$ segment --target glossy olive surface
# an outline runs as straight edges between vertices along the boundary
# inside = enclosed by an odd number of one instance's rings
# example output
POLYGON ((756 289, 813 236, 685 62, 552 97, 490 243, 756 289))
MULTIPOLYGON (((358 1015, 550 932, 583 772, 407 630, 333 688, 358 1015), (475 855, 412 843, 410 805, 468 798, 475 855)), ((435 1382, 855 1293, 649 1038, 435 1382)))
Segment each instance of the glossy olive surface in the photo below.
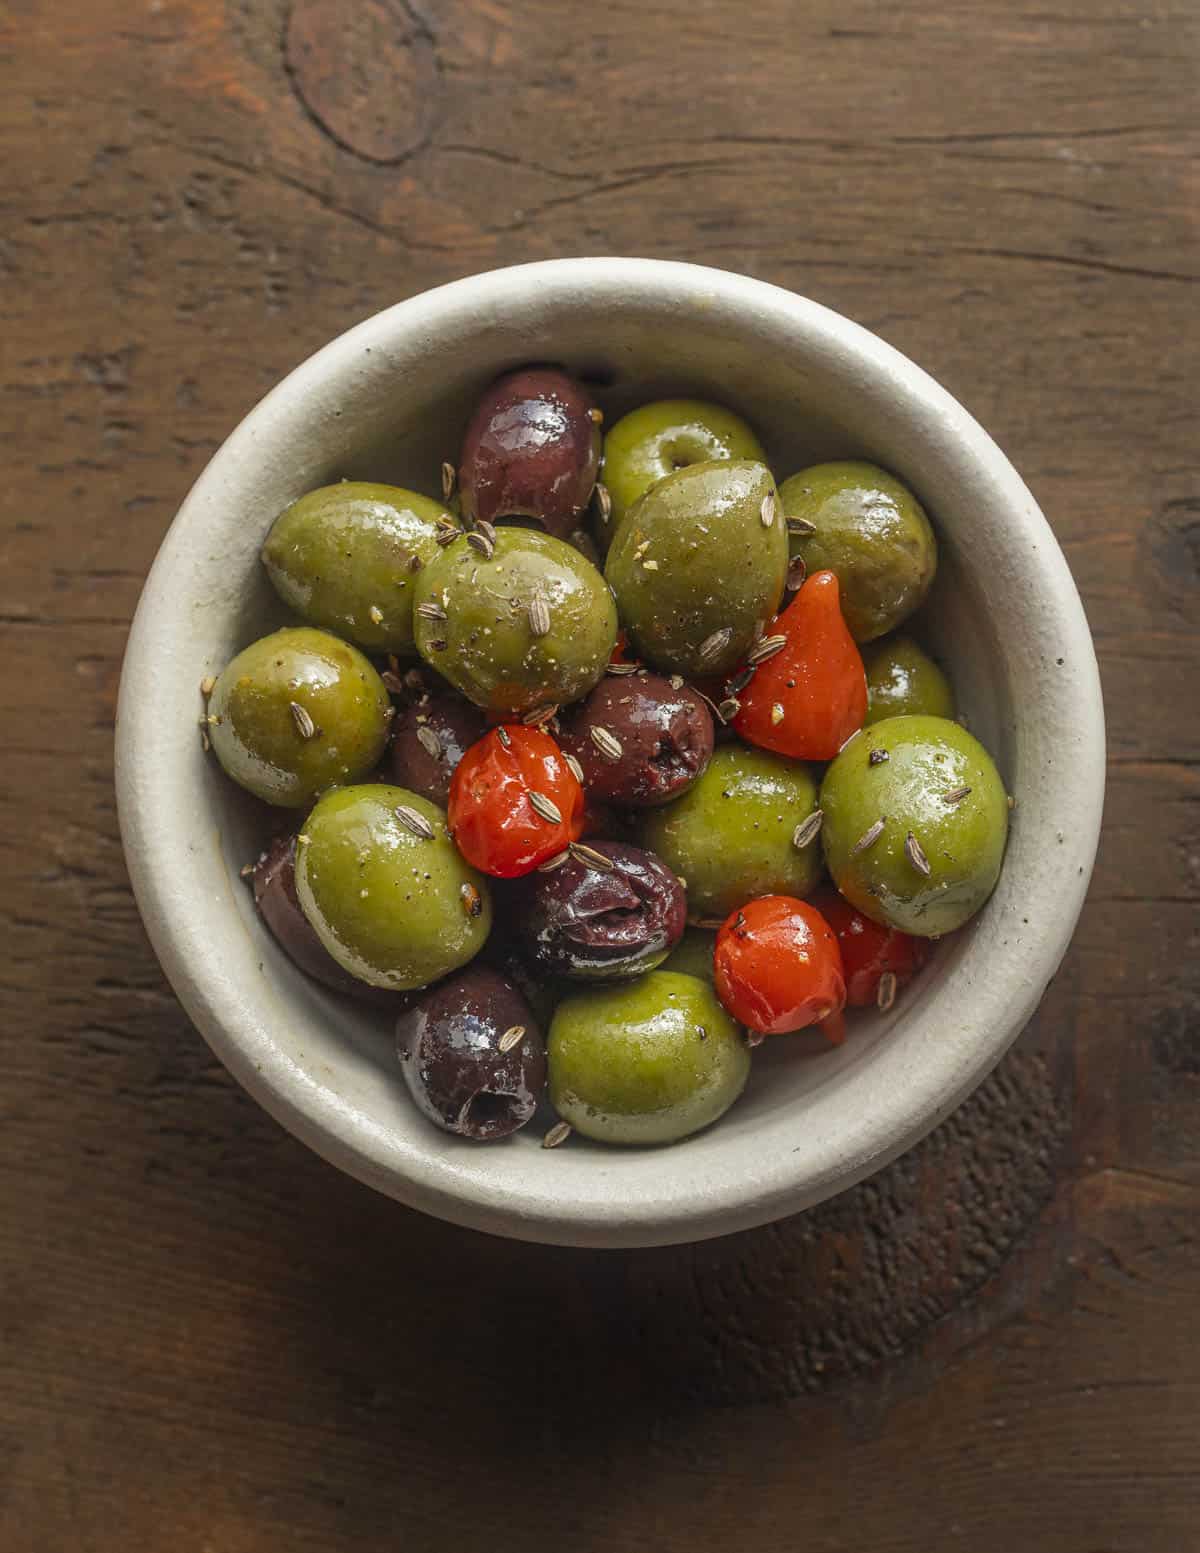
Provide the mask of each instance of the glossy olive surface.
POLYGON ((827 769, 820 791, 823 849, 833 880, 846 899, 866 916, 916 936, 937 936, 962 926, 987 900, 999 876, 1007 837, 1008 803, 1003 784, 987 750, 959 724, 937 717, 905 716, 881 721, 856 735, 827 769))
POLYGON ((588 988, 565 998, 554 1013, 547 1044, 551 1101, 561 1117, 584 1135, 609 1143, 636 1145, 672 1143, 706 1126, 725 1113, 742 1092, 750 1070, 750 1051, 739 1027, 720 1006, 710 985, 694 977, 654 970, 636 980, 609 988, 588 988))
POLYGON ((637 809, 669 801, 694 783, 712 754, 714 736, 712 715, 702 696, 682 682, 641 671, 635 675, 605 676, 585 698, 563 714, 559 743, 580 762, 589 799, 637 809))
POLYGON ((468 962, 482 947, 491 926, 491 896, 486 881, 464 861, 447 834, 444 811, 430 801, 403 788, 382 784, 344 787, 322 797, 307 819, 297 841, 296 884, 301 907, 326 948, 350 973, 374 985, 403 991, 422 987, 468 962))
POLYGON ((358 649, 328 633, 307 627, 284 628, 244 648, 219 675, 208 703, 208 735, 221 766, 238 783, 268 803, 291 808, 304 807, 333 784, 357 781, 374 768, 386 745, 393 708, 378 672, 358 649))
POLYGON ((829 569, 839 578, 843 614, 852 635, 860 642, 869 641, 895 628, 924 601, 937 569, 937 543, 931 524, 914 494, 893 475, 868 462, 844 461, 820 464, 801 471, 780 485, 780 499, 787 517, 811 525, 811 533, 791 535, 791 554, 802 557, 809 573, 829 569))
POLYGON ((622 622, 638 652, 652 666, 669 673, 703 676, 724 673, 738 665, 776 612, 781 601, 788 564, 788 539, 772 476, 764 464, 746 460, 693 464, 659 481, 630 509, 608 553, 605 574, 617 599, 622 622))
POLYGON ((765 464, 767 458, 754 432, 740 416, 720 405, 693 399, 659 400, 633 410, 614 423, 604 437, 603 479, 610 496, 611 512, 596 521, 597 541, 605 552, 629 508, 657 482, 681 468, 703 462, 747 459, 765 464))
POLYGON ((438 553, 436 523, 451 516, 442 504, 408 490, 388 485, 346 481, 310 492, 289 506, 273 523, 261 556, 271 581, 284 602, 309 623, 330 630, 370 651, 414 655, 413 606, 415 574, 438 553))
POLYGON ((415 997, 398 1018, 396 1032, 397 1051, 407 1088, 422 1114, 446 1131, 481 1142, 509 1136, 532 1118, 545 1083, 546 1065, 543 1035, 528 1004, 516 986, 489 967, 474 963, 415 997))
POLYGON ((580 524, 595 485, 601 450, 600 414, 581 383, 554 367, 527 367, 498 378, 483 394, 466 429, 459 466, 459 486, 463 516, 469 526, 479 519, 493 522, 510 516, 536 522, 558 538, 566 539, 580 524))
POLYGON ((494 551, 487 558, 460 537, 419 575, 416 620, 417 645, 423 657, 473 703, 512 717, 546 704, 570 702, 585 694, 602 676, 616 640, 617 620, 613 598, 602 576, 580 553, 562 541, 536 531, 504 527, 495 534, 494 551))
POLYGON ((810 766, 735 742, 718 748, 696 785, 669 805, 645 813, 640 834, 642 844, 662 858, 669 868, 685 879, 692 914, 721 919, 752 898, 770 894, 804 896, 816 885, 822 869, 819 843, 796 848, 793 834, 816 806, 817 783, 810 766))
POLYGON ((520 937, 533 961, 549 974, 576 980, 626 979, 656 967, 665 957, 684 932, 687 909, 686 893, 677 876, 650 853, 629 844, 597 840, 554 871, 530 875, 520 937))
POLYGON ((944 672, 910 637, 898 634, 888 636, 867 648, 863 654, 868 690, 867 725, 889 717, 903 715, 927 715, 953 719, 956 710, 953 690, 944 672))

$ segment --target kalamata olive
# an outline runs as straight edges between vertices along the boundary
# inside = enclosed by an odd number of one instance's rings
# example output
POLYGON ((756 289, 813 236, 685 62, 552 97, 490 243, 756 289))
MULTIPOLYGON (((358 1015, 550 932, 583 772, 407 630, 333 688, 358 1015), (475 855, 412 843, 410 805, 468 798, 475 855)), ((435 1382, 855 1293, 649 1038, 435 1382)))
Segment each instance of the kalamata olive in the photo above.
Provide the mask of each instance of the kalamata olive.
POLYGON ((465 700, 449 694, 427 695, 396 715, 389 755, 392 781, 443 806, 447 803, 451 777, 465 750, 484 734, 487 725, 483 713, 465 700))
POLYGON ((290 959, 305 973, 329 988, 380 1006, 397 1006, 397 994, 370 986, 353 976, 330 955, 302 911, 297 895, 295 877, 296 835, 292 833, 276 837, 261 855, 254 866, 252 881, 255 903, 270 932, 290 959))
POLYGON ((544 1039, 527 1002, 514 985, 492 969, 476 962, 413 998, 396 1023, 397 1050, 406 1084, 420 1112, 443 1130, 484 1142, 506 1136, 523 1126, 533 1115, 546 1078, 544 1039))
POLYGON ((681 937, 686 923, 686 894, 683 884, 654 854, 624 843, 601 841, 573 847, 570 860, 552 871, 530 876, 521 927, 528 954, 547 972, 571 979, 617 979, 635 976, 660 964, 681 937))
POLYGON ((587 797, 628 807, 649 807, 677 797, 699 777, 712 754, 714 739, 713 719, 701 695, 680 681, 652 674, 608 676, 563 717, 560 744, 582 766, 587 797))
POLYGON ((565 539, 579 527, 596 482, 601 444, 599 413, 582 385, 558 369, 531 366, 501 376, 483 393, 464 435, 459 472, 462 512, 468 524, 480 518, 493 523, 506 516, 534 520, 556 538, 565 539))

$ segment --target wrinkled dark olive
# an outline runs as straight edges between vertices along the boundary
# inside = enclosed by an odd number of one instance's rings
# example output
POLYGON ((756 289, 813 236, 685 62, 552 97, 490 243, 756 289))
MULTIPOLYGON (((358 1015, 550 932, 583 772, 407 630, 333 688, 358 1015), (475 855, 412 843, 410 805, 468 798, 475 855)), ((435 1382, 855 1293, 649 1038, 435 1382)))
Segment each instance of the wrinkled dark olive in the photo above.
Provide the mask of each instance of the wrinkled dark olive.
POLYGON ((422 1114, 446 1131, 483 1142, 506 1136, 523 1126, 533 1115, 546 1078, 544 1039, 527 1002, 514 985, 495 971, 476 962, 415 997, 397 1019, 397 1049, 407 1087, 422 1114), (506 1051, 500 1050, 506 1036, 520 1029, 524 1033, 506 1051))
POLYGON ((448 694, 426 696, 396 716, 389 754, 392 781, 443 806, 447 803, 451 776, 466 749, 485 734, 487 723, 481 711, 464 700, 448 694))
POLYGON ((583 386, 566 374, 554 368, 529 367, 500 376, 483 394, 466 428, 460 461, 459 481, 463 514, 469 525, 479 518, 492 522, 511 516, 535 521, 556 538, 567 539, 579 526, 595 485, 601 449, 599 414, 583 386))
POLYGON ((332 990, 350 995, 378 1006, 397 1006, 398 994, 370 986, 354 977, 329 954, 300 907, 295 884, 296 837, 294 833, 275 838, 257 860, 252 878, 255 903, 272 936, 297 967, 332 990))
POLYGON ((713 719, 702 697, 689 687, 653 673, 604 678, 584 699, 563 716, 561 746, 581 763, 588 798, 630 807, 647 807, 666 802, 690 787, 704 769, 712 753, 714 740, 713 719))
POLYGON ((597 841, 551 872, 532 875, 521 926, 527 952, 545 971, 571 979, 620 979, 635 976, 658 965, 681 938, 686 922, 686 894, 682 882, 651 853, 624 843, 597 841), (586 861, 587 848, 599 854, 613 866, 607 869, 586 861))

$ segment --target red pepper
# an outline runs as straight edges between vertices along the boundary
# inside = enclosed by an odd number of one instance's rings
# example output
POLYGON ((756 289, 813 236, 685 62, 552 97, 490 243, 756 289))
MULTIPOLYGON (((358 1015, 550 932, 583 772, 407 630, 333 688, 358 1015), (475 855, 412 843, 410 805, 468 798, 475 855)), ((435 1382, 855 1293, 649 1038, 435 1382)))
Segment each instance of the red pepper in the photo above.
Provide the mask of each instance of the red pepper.
POLYGON ((838 940, 845 973, 848 1005, 854 1007, 875 1006, 879 1001, 880 980, 889 971, 894 977, 896 990, 906 984, 926 962, 931 952, 929 942, 875 922, 864 916, 842 897, 831 890, 815 896, 812 904, 818 908, 838 940))
POLYGON ((748 684, 738 694, 741 705, 732 725, 748 742, 789 757, 806 760, 831 760, 850 736, 863 726, 867 709, 867 687, 862 659, 841 615, 838 581, 832 571, 819 571, 808 578, 789 605, 771 625, 758 651, 774 637, 784 637, 780 650, 760 659, 748 684))
POLYGON ((765 896, 752 901, 730 915, 719 930, 714 955, 714 981, 718 996, 729 1013, 752 1031, 780 1035, 838 1016, 846 998, 841 957, 836 937, 819 912, 808 903, 786 896, 765 896))
POLYGON ((465 752, 452 777, 448 805, 448 824, 460 853, 480 871, 502 878, 520 877, 563 850, 583 832, 584 791, 554 740, 542 730, 525 725, 505 725, 492 729, 465 752))

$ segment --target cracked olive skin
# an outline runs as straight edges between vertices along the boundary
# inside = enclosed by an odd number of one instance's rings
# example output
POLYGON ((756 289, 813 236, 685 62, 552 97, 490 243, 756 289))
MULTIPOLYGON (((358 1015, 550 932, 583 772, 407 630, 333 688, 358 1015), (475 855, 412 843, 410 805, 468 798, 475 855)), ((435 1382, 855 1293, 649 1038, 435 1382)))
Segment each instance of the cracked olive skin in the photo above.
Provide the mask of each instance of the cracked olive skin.
POLYGON ((589 799, 631 808, 651 807, 668 801, 687 789, 702 772, 712 754, 714 740, 713 719, 701 695, 684 684, 676 688, 665 677, 642 672, 627 676, 605 676, 584 700, 563 713, 559 743, 580 762, 589 799), (621 751, 617 755, 605 735, 614 737, 621 751), (599 729, 600 745, 592 735, 599 729))
POLYGON ((747 460, 693 464, 658 481, 628 512, 609 550, 605 573, 616 597, 622 622, 642 658, 663 672, 703 678, 727 672, 740 665, 757 636, 766 630, 782 599, 788 563, 788 539, 773 480, 766 465, 747 460), (763 510, 774 514, 769 525, 762 521, 763 510))
POLYGON ((953 690, 943 671, 910 637, 894 634, 882 640, 863 653, 868 689, 868 708, 865 725, 869 726, 890 717, 902 715, 926 715, 953 719, 956 710, 953 690))
POLYGON ((564 372, 548 367, 527 367, 504 375, 485 390, 466 429, 459 465, 459 485, 462 513, 469 527, 480 518, 492 523, 509 517, 538 523, 549 533, 562 540, 579 527, 595 486, 601 447, 599 412, 583 386, 564 372))
POLYGON ((817 786, 812 770, 805 764, 737 743, 719 746, 702 776, 690 790, 670 804, 644 814, 639 840, 686 882, 691 912, 704 917, 722 918, 755 897, 778 894, 802 897, 814 888, 821 874, 821 849, 815 841, 800 851, 793 843, 794 830, 816 807, 817 786))
POLYGON ((405 489, 381 484, 346 481, 310 492, 289 506, 274 522, 261 553, 270 580, 283 601, 309 623, 335 633, 372 652, 389 652, 414 658, 413 605, 415 574, 438 554, 436 520, 452 516, 442 504, 405 489))
POLYGON ((389 753, 391 780, 444 807, 447 803, 452 775, 467 748, 486 733, 486 719, 478 708, 450 694, 428 694, 395 716, 389 753))
POLYGON ((610 1144, 643 1145, 673 1143, 711 1124, 727 1111, 742 1092, 750 1070, 751 1054, 740 1029, 720 1005, 711 986, 695 977, 654 970, 638 979, 611 987, 583 989, 566 997, 555 1011, 547 1041, 550 1098, 558 1114, 582 1135, 610 1144))
POLYGON ((322 792, 336 784, 357 782, 374 768, 384 751, 393 711, 379 673, 356 647, 314 627, 283 628, 243 649, 220 674, 208 702, 208 735, 222 768, 234 780, 266 802, 286 808, 306 807, 322 792), (311 720, 312 734, 305 737, 303 715, 311 720))
POLYGON ((496 533, 494 552, 488 560, 461 538, 450 545, 418 577, 416 633, 418 647, 424 659, 472 702, 490 711, 512 717, 551 703, 568 703, 584 695, 602 676, 617 638, 617 616, 613 598, 601 575, 580 553, 559 539, 529 529, 503 528, 496 533), (530 605, 537 597, 546 603, 550 629, 538 635, 530 618, 530 605), (423 603, 445 611, 446 618, 426 619, 419 611, 423 603))
POLYGON ((916 936, 933 938, 962 926, 984 905, 999 877, 1008 831, 1008 800, 996 767, 984 747, 957 723, 941 718, 914 715, 886 719, 856 734, 827 768, 819 797, 824 816, 821 839, 829 870, 841 894, 868 918, 916 936), (927 876, 914 864, 904 845, 909 831, 916 837, 930 869, 927 876), (881 818, 885 824, 876 839, 855 850, 881 818), (871 765, 870 751, 886 751, 888 759, 871 765), (944 801, 965 787, 971 791, 959 801, 944 801))
POLYGON ((531 1120, 546 1082, 546 1063, 543 1035, 526 1000, 516 987, 493 969, 476 963, 417 995, 401 1013, 396 1026, 397 1053, 408 1090, 421 1113, 441 1129, 476 1141, 490 1141, 510 1135, 531 1120), (519 1043, 506 1052, 499 1048, 505 1033, 519 1026, 526 1032, 519 1043))
POLYGON ((803 557, 809 575, 821 570, 832 570, 838 578, 842 611, 848 628, 857 642, 868 642, 895 628, 925 600, 937 569, 937 542, 930 522, 913 493, 894 476, 872 464, 852 460, 815 465, 796 474, 779 486, 780 501, 788 519, 803 519, 815 526, 812 535, 791 537, 791 554, 803 557))
POLYGON ((295 886, 296 836, 294 832, 274 838, 255 862, 252 883, 256 907, 272 936, 295 965, 307 975, 330 989, 379 1006, 394 1005, 397 1000, 394 994, 367 985, 351 975, 329 954, 301 909, 295 886))
POLYGON ((600 870, 575 857, 551 872, 532 875, 523 912, 521 936, 531 959, 547 973, 571 980, 627 979, 657 967, 681 937, 686 924, 687 898, 681 882, 657 858, 639 848, 622 843, 599 841, 588 844, 614 865, 611 871, 600 870))
POLYGON ((595 526, 599 547, 606 552, 628 510, 658 481, 679 469, 698 463, 742 459, 766 463, 766 454, 754 433, 742 418, 720 405, 692 399, 672 399, 653 402, 627 413, 610 428, 604 438, 604 481, 611 499, 611 511, 607 523, 598 517, 595 526))
POLYGON ((491 925, 491 901, 487 881, 464 861, 447 834, 444 810, 419 795, 399 787, 384 784, 343 787, 324 796, 309 814, 299 835, 296 858, 296 888, 301 908, 326 949, 349 973, 373 985, 400 992, 420 988, 461 967, 482 949, 491 925), (404 806, 433 830, 430 838, 415 832, 396 811, 404 806))

